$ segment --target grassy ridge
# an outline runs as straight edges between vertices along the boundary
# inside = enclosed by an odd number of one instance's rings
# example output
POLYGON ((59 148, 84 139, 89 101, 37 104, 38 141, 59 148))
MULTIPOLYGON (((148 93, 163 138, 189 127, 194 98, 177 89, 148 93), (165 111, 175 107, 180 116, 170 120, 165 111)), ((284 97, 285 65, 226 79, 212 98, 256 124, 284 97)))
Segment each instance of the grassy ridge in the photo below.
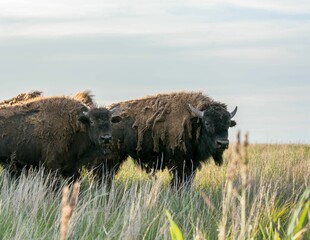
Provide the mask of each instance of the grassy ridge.
MULTIPOLYGON (((168 186, 169 176, 167 171, 159 174, 157 180, 151 180, 129 160, 123 167, 110 187, 93 182, 90 176, 85 176, 82 182, 78 203, 70 221, 69 230, 69 239, 170 239, 169 223, 165 213, 168 209, 175 222, 180 228, 185 239, 217 239, 219 235, 218 231, 223 224, 223 216, 225 215, 225 238, 237 239, 243 233, 245 239, 282 239, 289 238, 290 231, 305 230, 309 225, 306 220, 310 215, 305 209, 307 198, 302 204, 298 213, 298 202, 303 194, 310 187, 310 145, 250 145, 247 150, 248 158, 248 163, 246 171, 247 179, 246 183, 242 183, 242 164, 227 164, 237 158, 232 146, 225 154, 226 161, 223 167, 216 167, 212 161, 204 166, 197 174, 192 188, 186 184, 178 191, 168 186), (299 220, 303 210, 307 212, 300 228, 290 227, 294 221, 294 213, 299 220), (227 179, 227 171, 230 176, 230 182, 232 187, 231 196, 228 202, 227 179), (242 198, 245 198, 245 220, 242 214, 242 198), (226 214, 223 210, 224 205, 227 209, 226 214), (241 221, 245 227, 242 231, 241 221), (246 190, 242 196, 242 189, 246 190)), ((12 179, 4 170, 0 175, 0 239, 60 239, 60 220, 62 189, 51 191, 50 184, 56 179, 52 176, 45 174, 41 171, 24 174, 18 179, 12 179)), ((303 234, 303 239, 310 239, 309 231, 303 234)))

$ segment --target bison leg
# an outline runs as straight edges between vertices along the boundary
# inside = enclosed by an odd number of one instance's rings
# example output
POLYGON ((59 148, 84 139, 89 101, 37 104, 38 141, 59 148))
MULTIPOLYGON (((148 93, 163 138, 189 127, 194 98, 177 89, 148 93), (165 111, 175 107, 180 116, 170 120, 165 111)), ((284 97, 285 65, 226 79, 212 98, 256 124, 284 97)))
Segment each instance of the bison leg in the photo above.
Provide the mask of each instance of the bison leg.
POLYGON ((108 160, 105 160, 101 163, 91 167, 91 170, 94 174, 98 180, 100 182, 104 182, 109 185, 111 185, 114 178, 120 167, 120 164, 113 164, 112 161, 108 160))
POLYGON ((74 181, 78 180, 80 176, 78 163, 80 162, 78 161, 73 161, 75 162, 69 161, 67 160, 66 156, 61 155, 56 153, 51 153, 44 159, 46 159, 43 165, 47 171, 51 171, 62 176, 62 177, 71 180, 69 181, 74 181))
POLYGON ((195 176, 196 171, 198 167, 198 166, 191 161, 184 161, 182 165, 181 164, 177 165, 176 166, 172 171, 173 175, 173 177, 170 183, 171 186, 178 188, 182 187, 185 184, 192 185, 192 182, 195 176))

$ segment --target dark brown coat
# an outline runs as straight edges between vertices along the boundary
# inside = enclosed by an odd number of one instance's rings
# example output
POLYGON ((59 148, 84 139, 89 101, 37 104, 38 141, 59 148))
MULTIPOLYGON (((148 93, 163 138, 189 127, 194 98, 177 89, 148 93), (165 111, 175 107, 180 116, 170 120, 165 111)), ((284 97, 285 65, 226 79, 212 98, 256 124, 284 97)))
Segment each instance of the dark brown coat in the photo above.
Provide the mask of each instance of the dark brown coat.
POLYGON ((129 155, 148 170, 155 169, 159 169, 167 167, 174 172, 174 177, 180 182, 191 175, 200 165, 200 161, 205 161, 212 156, 217 164, 221 165, 223 161, 222 155, 224 150, 228 147, 228 128, 235 125, 235 121, 231 120, 232 116, 227 110, 227 106, 208 97, 200 92, 179 92, 168 94, 161 94, 154 96, 150 96, 140 99, 117 103, 113 104, 111 107, 119 107, 115 114, 123 118, 119 123, 113 124, 113 153, 111 158, 116 162, 122 162, 129 155))
POLYGON ((28 166, 37 166, 42 165, 48 170, 57 170, 64 176, 78 176, 79 168, 83 165, 87 165, 95 155, 102 156, 105 152, 111 139, 111 112, 105 108, 89 108, 79 101, 65 97, 60 97, 40 98, 41 97, 10 106, 4 105, 0 107, 0 162, 5 165, 12 166, 18 169, 28 166))

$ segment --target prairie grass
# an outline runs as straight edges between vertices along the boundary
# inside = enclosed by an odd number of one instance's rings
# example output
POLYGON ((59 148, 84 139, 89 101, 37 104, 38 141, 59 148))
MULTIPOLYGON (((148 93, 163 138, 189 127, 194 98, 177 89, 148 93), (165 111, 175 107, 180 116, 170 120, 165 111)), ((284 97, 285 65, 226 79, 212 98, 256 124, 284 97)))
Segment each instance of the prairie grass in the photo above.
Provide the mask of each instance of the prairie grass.
MULTIPOLYGON (((310 239, 309 226, 309 209, 308 204, 310 193, 310 145, 298 145, 254 144, 247 147, 247 159, 246 182, 242 178, 242 164, 236 162, 231 182, 231 197, 227 202, 227 192, 228 174, 232 167, 231 163, 237 158, 234 144, 225 154, 225 161, 224 166, 218 167, 211 161, 203 166, 196 175, 192 188, 187 182, 178 191, 168 185, 170 178, 168 171, 159 173, 156 180, 150 178, 129 159, 123 166, 111 186, 93 181, 91 175, 85 175, 81 182, 80 191, 77 203, 70 219, 67 231, 67 239, 171 239, 169 222, 166 214, 168 210, 172 217, 173 221, 181 231, 184 239, 218 239, 220 229, 223 224, 223 215, 226 214, 224 239, 289 239, 295 237, 299 239, 310 239), (227 211, 223 212, 225 202, 227 211), (299 220, 305 215, 302 222, 299 220)), ((37 239, 60 239, 60 231, 62 196, 63 187, 68 183, 63 180, 56 189, 51 187, 58 180, 52 175, 40 170, 21 174, 20 178, 12 178, 4 169, 0 175, 0 239, 14 239, 18 240, 37 239)))

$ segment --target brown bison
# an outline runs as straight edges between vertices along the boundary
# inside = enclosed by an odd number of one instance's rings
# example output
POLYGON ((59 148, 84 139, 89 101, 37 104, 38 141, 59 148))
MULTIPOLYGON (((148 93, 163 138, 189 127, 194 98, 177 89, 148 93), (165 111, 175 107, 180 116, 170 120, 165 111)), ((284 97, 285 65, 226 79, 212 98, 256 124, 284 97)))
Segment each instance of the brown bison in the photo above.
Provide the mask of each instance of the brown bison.
POLYGON ((218 166, 223 163, 223 151, 228 148, 229 143, 228 138, 228 131, 229 127, 235 126, 236 122, 232 119, 236 112, 237 108, 231 113, 227 111, 227 107, 224 103, 217 102, 199 92, 178 92, 180 93, 161 94, 140 99, 112 104, 111 108, 119 107, 114 115, 122 118, 120 122, 113 124, 113 130, 112 153, 110 162, 114 162, 116 171, 121 163, 129 156, 130 156, 145 169, 149 172, 152 170, 162 169, 168 167, 174 175, 173 184, 178 184, 187 179, 191 179, 193 174, 203 161, 206 161, 211 155, 218 166))
POLYGON ((12 168, 10 169, 20 170, 24 167, 31 166, 38 166, 42 165, 48 170, 57 170, 65 177, 78 177, 80 166, 91 164, 91 160, 96 157, 104 155, 109 148, 109 144, 112 138, 111 133, 112 129, 111 122, 111 118, 112 112, 105 108, 95 107, 90 108, 78 100, 67 97, 55 97, 45 98, 36 96, 27 100, 22 99, 11 104, 4 104, 0 105, 0 163, 12 168))

